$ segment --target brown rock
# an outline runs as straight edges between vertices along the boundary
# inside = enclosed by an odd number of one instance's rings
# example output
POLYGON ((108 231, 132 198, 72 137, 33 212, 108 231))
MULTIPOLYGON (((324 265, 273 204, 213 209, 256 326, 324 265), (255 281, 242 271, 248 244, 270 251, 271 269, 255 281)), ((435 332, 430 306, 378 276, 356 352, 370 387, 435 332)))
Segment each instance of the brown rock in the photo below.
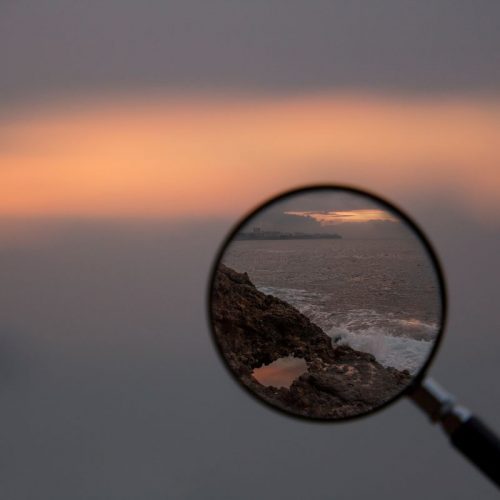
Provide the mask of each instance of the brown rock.
POLYGON ((246 273, 241 274, 221 264, 216 273, 213 285, 211 306, 212 322, 216 340, 228 364, 238 378, 264 400, 284 410, 301 415, 316 418, 343 418, 365 413, 379 406, 401 391, 412 380, 408 372, 384 367, 370 354, 357 351, 347 346, 333 346, 330 337, 296 309, 287 303, 273 296, 264 294, 256 289, 246 273), (277 389, 261 385, 252 375, 254 369, 286 356, 302 357, 308 363, 308 371, 293 382, 289 389, 277 389))

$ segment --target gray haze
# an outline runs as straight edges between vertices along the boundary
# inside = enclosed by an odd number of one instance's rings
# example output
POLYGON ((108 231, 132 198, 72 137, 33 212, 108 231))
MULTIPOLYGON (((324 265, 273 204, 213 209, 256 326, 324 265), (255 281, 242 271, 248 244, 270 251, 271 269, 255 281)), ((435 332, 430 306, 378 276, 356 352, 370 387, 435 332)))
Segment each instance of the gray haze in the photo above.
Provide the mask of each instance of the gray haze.
MULTIPOLYGON (((443 434, 412 404, 404 400, 371 417, 344 424, 315 424, 288 418, 262 406, 242 391, 226 372, 212 344, 206 317, 207 278, 219 243, 234 221, 206 221, 175 223, 64 222, 43 224, 46 231, 36 240, 19 237, 4 240, 0 250, 1 440, 0 497, 12 500, 122 500, 180 498, 358 499, 497 498, 497 490, 451 448, 443 434)), ((407 203, 434 240, 445 266, 449 282, 451 308, 447 335, 431 373, 496 428, 500 411, 498 364, 500 318, 497 313, 500 244, 499 227, 481 227, 460 210, 435 202, 423 206, 407 203)))
POLYGON ((420 2, 411 0, 345 1, 258 0, 245 2, 190 0, 151 1, 123 0, 92 0, 84 2, 68 2, 64 0, 39 0, 35 1, 4 1, 0 7, 0 101, 23 101, 34 96, 77 92, 132 90, 144 91, 165 87, 185 91, 196 89, 240 89, 284 92, 338 88, 398 92, 498 91, 500 80, 500 66, 498 62, 500 3, 496 0, 441 0, 437 2, 420 2))

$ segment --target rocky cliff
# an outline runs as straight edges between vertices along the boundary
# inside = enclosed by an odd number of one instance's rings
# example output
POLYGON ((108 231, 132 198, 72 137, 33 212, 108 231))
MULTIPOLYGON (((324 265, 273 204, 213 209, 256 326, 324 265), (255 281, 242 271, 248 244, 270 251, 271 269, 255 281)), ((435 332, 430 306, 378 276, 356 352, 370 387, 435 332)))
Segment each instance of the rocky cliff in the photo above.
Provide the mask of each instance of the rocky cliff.
POLYGON ((316 418, 343 418, 364 413, 382 404, 399 392, 409 383, 411 378, 408 372, 384 367, 370 354, 356 351, 347 346, 334 346, 328 336, 305 316, 289 304, 273 296, 265 294, 256 289, 246 273, 241 274, 221 264, 216 273, 212 290, 211 305, 212 321, 216 340, 230 368, 241 381, 260 397, 277 407, 296 414, 316 418), (307 363, 307 372, 295 380, 289 389, 269 387, 260 384, 252 375, 253 370, 284 356, 302 357, 307 363))

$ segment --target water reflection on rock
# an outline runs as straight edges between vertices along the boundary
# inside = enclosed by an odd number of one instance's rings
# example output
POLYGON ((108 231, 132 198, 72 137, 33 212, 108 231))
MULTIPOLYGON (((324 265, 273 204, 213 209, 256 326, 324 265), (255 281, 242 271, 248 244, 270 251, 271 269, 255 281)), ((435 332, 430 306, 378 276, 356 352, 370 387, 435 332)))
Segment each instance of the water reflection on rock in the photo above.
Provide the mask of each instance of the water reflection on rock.
POLYGON ((302 358, 297 358, 293 356, 289 356, 280 358, 267 365, 264 365, 255 369, 252 374, 256 380, 264 386, 273 387, 283 387, 288 389, 294 381, 301 375, 307 371, 307 362, 302 358))

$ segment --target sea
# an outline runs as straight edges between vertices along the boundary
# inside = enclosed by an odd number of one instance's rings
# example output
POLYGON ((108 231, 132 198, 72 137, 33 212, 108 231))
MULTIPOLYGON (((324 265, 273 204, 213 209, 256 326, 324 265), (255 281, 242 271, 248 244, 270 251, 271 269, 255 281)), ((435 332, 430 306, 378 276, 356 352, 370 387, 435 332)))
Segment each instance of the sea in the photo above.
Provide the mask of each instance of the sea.
POLYGON ((416 374, 427 359, 436 340, 442 318, 442 301, 437 277, 430 259, 420 242, 415 239, 355 239, 319 240, 263 240, 233 241, 223 256, 223 263, 240 272, 247 272, 251 280, 259 290, 284 300, 295 307, 330 336, 333 344, 346 344, 359 351, 371 353, 382 365, 408 371, 412 374, 416 374))

